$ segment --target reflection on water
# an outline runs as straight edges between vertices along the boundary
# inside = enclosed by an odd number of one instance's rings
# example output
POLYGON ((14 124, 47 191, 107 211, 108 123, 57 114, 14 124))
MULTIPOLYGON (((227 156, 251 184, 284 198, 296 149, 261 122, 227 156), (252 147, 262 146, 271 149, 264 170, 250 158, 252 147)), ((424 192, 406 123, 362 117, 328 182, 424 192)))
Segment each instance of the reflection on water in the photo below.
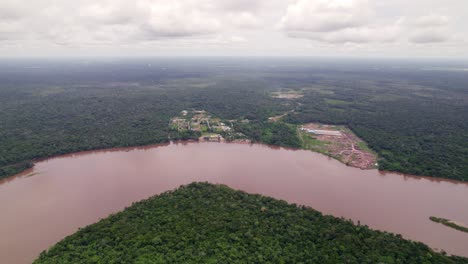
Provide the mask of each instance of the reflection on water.
POLYGON ((436 183, 442 183, 446 182, 447 183, 451 183, 456 185, 460 184, 464 185, 468 185, 468 182, 464 182, 448 179, 435 177, 419 176, 406 174, 393 172, 383 171, 378 171, 381 176, 385 176, 390 175, 390 176, 395 175, 400 175, 405 181, 410 180, 415 180, 428 181, 436 183))
POLYGON ((421 241, 435 248, 443 249, 449 253, 468 256, 468 234, 431 222, 428 216, 437 216, 468 223, 468 184, 440 179, 396 174, 374 170, 362 170, 345 166, 337 161, 313 152, 269 147, 261 145, 215 143, 186 143, 159 146, 95 151, 72 154, 38 162, 34 168, 14 177, 0 181, 0 209, 2 213, 0 220, 0 263, 29 263, 42 251, 78 229, 120 210, 134 202, 194 181, 206 181, 226 184, 234 188, 253 193, 258 193, 295 203, 310 206, 324 213, 359 221, 374 228, 402 234, 406 238, 421 241))

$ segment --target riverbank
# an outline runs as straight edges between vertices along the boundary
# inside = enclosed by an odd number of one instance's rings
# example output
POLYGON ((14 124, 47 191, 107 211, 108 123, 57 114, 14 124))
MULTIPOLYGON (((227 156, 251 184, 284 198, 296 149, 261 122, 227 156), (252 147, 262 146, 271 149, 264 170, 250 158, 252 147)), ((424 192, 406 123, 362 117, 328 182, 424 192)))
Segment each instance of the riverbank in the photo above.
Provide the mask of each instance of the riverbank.
POLYGON ((468 237, 465 233, 449 230, 443 225, 436 225, 427 218, 431 215, 444 215, 447 210, 458 213, 453 218, 467 223, 468 184, 442 179, 380 172, 376 170, 362 170, 344 165, 336 160, 311 151, 268 146, 260 144, 210 143, 189 142, 185 141, 148 147, 93 151, 71 154, 39 162, 26 174, 0 181, 0 201, 14 201, 14 203, 0 203, 0 211, 5 212, 0 229, 4 239, 0 239, 0 259, 10 263, 30 263, 37 254, 82 227, 96 222, 110 214, 118 212, 135 202, 195 181, 226 184, 232 188, 268 196, 294 203, 309 206, 325 214, 353 220, 374 229, 400 234, 405 238, 425 243, 434 249, 446 251, 450 254, 463 255, 467 253, 468 237), (405 219, 396 219, 391 215, 405 215, 405 219))
MULTIPOLYGON (((97 152, 102 153, 118 151, 123 151, 127 152, 133 150, 142 150, 149 149, 161 146, 167 146, 173 143, 180 144, 198 143, 203 142, 197 138, 192 139, 178 140, 172 140, 168 139, 164 141, 140 145, 108 147, 104 148, 87 148, 67 153, 41 157, 28 162, 29 166, 24 168, 13 174, 10 174, 4 177, 0 177, 0 184, 12 180, 12 177, 25 175, 34 169, 35 165, 40 162, 58 158, 64 158, 87 154, 95 153, 97 152)), ((334 159, 343 164, 348 165, 337 158, 324 152, 302 148, 287 147, 278 145, 266 144, 261 142, 241 140, 225 140, 221 143, 232 144, 263 145, 275 149, 281 148, 291 150, 306 150, 334 159)), ((415 175, 403 173, 396 171, 388 171, 375 168, 383 175, 390 174, 396 174, 406 178, 420 178, 435 182, 448 182, 456 184, 460 183, 463 184, 468 184, 468 182, 441 177, 422 175, 415 175)))
MULTIPOLYGON (((29 160, 20 162, 20 163, 9 165, 0 168, 0 180, 8 178, 15 175, 20 174, 33 168, 35 163, 45 160, 54 158, 82 153, 97 151, 110 151, 122 149, 141 148, 150 148, 159 145, 169 144, 172 141, 169 139, 165 139, 163 140, 156 140, 152 142, 144 142, 140 144, 125 145, 121 145, 117 144, 112 146, 107 146, 85 147, 73 149, 69 151, 54 153, 49 155, 45 155, 29 160), (12 167, 12 170, 7 168, 12 167)), ((187 140, 188 142, 191 140, 187 140)))
MULTIPOLYGON (((195 113, 189 112, 173 117, 169 123, 169 132, 165 136, 155 137, 149 137, 145 139, 126 139, 126 143, 84 146, 60 150, 56 147, 52 148, 51 154, 43 155, 31 160, 27 160, 11 165, 0 166, 0 179, 9 177, 30 169, 35 162, 65 154, 72 154, 77 152, 119 148, 131 146, 136 147, 167 143, 171 140, 197 140, 201 138, 208 141, 224 139, 228 142, 248 141, 270 145, 300 149, 306 149, 320 153, 336 159, 349 166, 365 169, 382 169, 387 153, 372 150, 365 141, 358 137, 356 132, 350 128, 342 126, 336 126, 313 123, 298 125, 278 121, 274 122, 247 120, 223 120, 217 117, 213 117, 203 109, 195 113), (344 137, 335 137, 327 135, 313 135, 297 128, 308 128, 323 127, 342 132, 344 137), (217 138, 202 137, 203 131, 212 129, 216 132, 217 138), (378 157, 377 153, 383 155, 378 157)), ((402 172, 397 165, 391 172, 402 172)), ((447 178, 440 174, 439 178, 447 178)), ((286 112, 292 114, 294 110, 286 112)), ((425 175, 416 173, 416 175, 425 176, 425 175)))
POLYGON ((344 126, 329 125, 318 123, 310 123, 299 126, 298 132, 302 142, 302 148, 321 153, 336 159, 349 166, 364 169, 378 169, 378 157, 376 153, 368 147, 367 143, 358 137, 348 128, 344 126))

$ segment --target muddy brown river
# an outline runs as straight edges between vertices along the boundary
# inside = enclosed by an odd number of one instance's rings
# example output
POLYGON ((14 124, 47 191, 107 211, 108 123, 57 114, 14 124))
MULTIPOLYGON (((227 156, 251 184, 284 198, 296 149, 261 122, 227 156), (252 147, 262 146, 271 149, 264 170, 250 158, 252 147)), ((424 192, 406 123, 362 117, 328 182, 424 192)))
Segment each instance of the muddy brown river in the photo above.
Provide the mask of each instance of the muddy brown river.
POLYGON ((225 184, 233 188, 266 195, 291 202, 310 206, 326 214, 345 217, 377 229, 401 234, 406 238, 423 242, 434 248, 442 249, 452 254, 468 256, 468 234, 431 222, 428 216, 437 216, 468 224, 468 184, 431 178, 408 176, 392 173, 381 173, 376 170, 362 170, 345 166, 337 161, 311 151, 281 149, 260 145, 214 143, 179 143, 161 146, 89 152, 63 156, 39 162, 32 170, 0 182, 0 263, 16 264, 31 263, 40 252, 83 227, 122 209, 134 202, 194 181, 205 181, 225 184))

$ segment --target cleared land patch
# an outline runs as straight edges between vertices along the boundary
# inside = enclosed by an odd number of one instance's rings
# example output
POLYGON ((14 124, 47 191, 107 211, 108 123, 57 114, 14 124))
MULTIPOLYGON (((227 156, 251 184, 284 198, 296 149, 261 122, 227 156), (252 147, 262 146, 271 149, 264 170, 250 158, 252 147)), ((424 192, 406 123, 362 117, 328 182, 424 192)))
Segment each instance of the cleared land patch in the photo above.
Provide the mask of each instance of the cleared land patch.
POLYGON ((373 151, 368 148, 367 144, 358 137, 349 129, 343 126, 337 126, 314 123, 310 123, 300 127, 299 133, 303 143, 303 148, 312 150, 317 152, 322 153, 337 159, 342 162, 350 166, 365 169, 372 169, 377 167, 377 156, 373 151))
POLYGON ((296 99, 301 98, 305 95, 300 91, 292 90, 287 90, 289 91, 285 91, 275 92, 271 93, 271 96, 275 98, 284 99, 296 99))
POLYGON ((283 117, 287 116, 290 113, 292 113, 296 110, 293 110, 289 111, 284 113, 284 114, 276 116, 270 117, 267 119, 271 122, 276 122, 280 121, 283 117))

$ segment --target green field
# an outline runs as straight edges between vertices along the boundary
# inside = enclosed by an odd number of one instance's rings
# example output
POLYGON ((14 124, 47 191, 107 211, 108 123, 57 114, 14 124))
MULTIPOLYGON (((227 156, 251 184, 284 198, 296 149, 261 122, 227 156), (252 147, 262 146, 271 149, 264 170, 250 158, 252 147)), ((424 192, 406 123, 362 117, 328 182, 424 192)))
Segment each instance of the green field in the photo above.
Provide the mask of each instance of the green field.
POLYGON ((327 151, 325 147, 329 143, 322 141, 318 140, 315 138, 309 133, 302 131, 298 131, 299 134, 302 141, 302 148, 312 150, 323 154, 327 154, 328 155, 327 151))

